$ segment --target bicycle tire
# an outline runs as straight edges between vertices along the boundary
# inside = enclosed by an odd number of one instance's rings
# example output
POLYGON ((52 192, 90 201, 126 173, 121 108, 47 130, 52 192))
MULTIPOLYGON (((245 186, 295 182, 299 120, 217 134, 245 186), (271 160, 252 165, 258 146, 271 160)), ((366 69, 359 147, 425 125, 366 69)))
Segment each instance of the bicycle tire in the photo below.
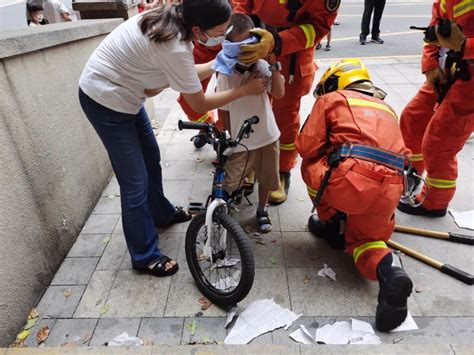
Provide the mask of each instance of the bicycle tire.
POLYGON ((255 273, 255 263, 252 249, 246 234, 238 222, 226 213, 214 213, 213 218, 213 222, 220 224, 227 230, 227 241, 230 237, 236 245, 240 255, 241 271, 239 283, 233 291, 227 293, 219 291, 213 287, 209 285, 209 281, 205 279, 200 266, 196 250, 196 242, 199 232, 204 226, 205 222, 206 212, 204 211, 190 221, 186 234, 185 249, 187 262, 191 273, 201 293, 213 303, 220 306, 228 306, 235 305, 246 297, 250 291, 253 284, 255 273))

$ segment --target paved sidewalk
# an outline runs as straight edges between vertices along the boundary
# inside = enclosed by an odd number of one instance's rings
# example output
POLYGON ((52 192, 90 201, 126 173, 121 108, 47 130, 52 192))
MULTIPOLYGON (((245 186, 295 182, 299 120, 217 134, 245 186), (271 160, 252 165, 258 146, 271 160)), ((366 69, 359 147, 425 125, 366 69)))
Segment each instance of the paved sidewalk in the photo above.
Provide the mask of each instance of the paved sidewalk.
MULTIPOLYGON (((112 179, 67 257, 41 299, 37 308, 42 318, 27 340, 27 346, 36 346, 36 333, 44 323, 50 327, 50 334, 44 345, 50 347, 73 343, 82 346, 98 346, 125 331, 144 340, 148 344, 184 345, 189 343, 222 342, 226 335, 224 327, 226 313, 214 305, 205 311, 201 311, 200 296, 187 267, 184 252, 185 223, 160 232, 160 246, 169 256, 178 260, 181 270, 172 277, 161 279, 135 273, 132 269, 121 226, 119 189, 116 180, 112 179), (197 320, 197 332, 192 336, 187 325, 197 320)), ((250 294, 239 306, 243 309, 255 299, 272 298, 281 305, 303 315, 288 331, 278 330, 255 339, 251 344, 295 344, 287 335, 300 324, 305 324, 311 331, 323 324, 352 317, 374 323, 378 283, 364 280, 357 272, 350 257, 330 249, 307 232, 306 222, 312 208, 298 168, 294 170, 288 201, 281 206, 268 208, 274 224, 273 232, 261 237, 267 245, 253 243, 257 269, 254 286, 250 294), (324 262, 333 268, 338 276, 335 282, 317 275, 324 262)), ((406 256, 402 256, 403 264, 415 283, 415 291, 409 300, 409 309, 421 330, 394 334, 379 334, 384 344, 392 344, 397 351, 408 351, 408 345, 427 345, 416 349, 444 353, 454 353, 453 349, 472 349, 474 330, 474 309, 472 288, 406 256)), ((176 93, 166 89, 155 101, 158 120, 155 124, 162 157, 165 191, 171 201, 185 206, 191 201, 204 201, 210 190, 213 152, 209 146, 197 152, 189 141, 194 132, 177 130, 177 120, 185 118, 176 102, 176 93)), ((381 61, 366 61, 374 81, 388 93, 387 101, 399 113, 424 80, 419 71, 419 60, 385 59, 381 61)), ((395 234, 393 239, 468 272, 474 273, 472 246, 413 236, 395 234)), ((474 175, 474 143, 471 138, 459 156, 458 192, 450 207, 460 211, 472 210, 474 175)), ((439 219, 414 217, 397 212, 398 224, 469 234, 474 232, 458 229, 450 215, 439 219)), ((237 216, 243 226, 251 225, 256 229, 254 221, 255 207, 243 203, 237 216)), ((303 101, 300 117, 305 118, 311 109, 314 100, 309 94, 303 101)), ((330 62, 320 62, 320 76, 330 62)), ((296 347, 296 352, 308 352, 308 347, 296 347)), ((383 347, 384 351, 390 352, 391 347, 383 347)), ((255 194, 250 198, 255 202, 255 194)))

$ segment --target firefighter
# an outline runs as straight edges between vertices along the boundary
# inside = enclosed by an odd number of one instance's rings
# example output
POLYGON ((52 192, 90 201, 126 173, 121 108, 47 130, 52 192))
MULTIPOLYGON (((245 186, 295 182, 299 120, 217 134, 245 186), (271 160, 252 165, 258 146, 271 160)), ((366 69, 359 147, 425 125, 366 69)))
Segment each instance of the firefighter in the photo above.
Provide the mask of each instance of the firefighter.
POLYGON ((385 245, 394 230, 394 212, 404 188, 403 175, 410 151, 405 147, 398 124, 397 116, 393 109, 382 101, 386 94, 372 84, 366 67, 358 59, 348 59, 339 62, 328 69, 316 87, 315 94, 319 96, 296 141, 297 150, 303 159, 301 171, 310 196, 318 213, 309 217, 308 227, 313 234, 324 239, 333 248, 346 250, 354 259, 356 266, 363 276, 371 280, 378 280, 380 288, 376 313, 376 326, 381 331, 389 331, 403 322, 407 314, 407 300, 412 290, 412 281, 403 269, 392 265, 392 251, 385 245))
POLYGON ((300 118, 299 113, 301 97, 307 94, 311 89, 316 69, 314 61, 314 48, 328 33, 337 15, 340 0, 313 1, 309 0, 255 0, 251 1, 233 0, 234 10, 252 16, 257 26, 267 30, 257 29, 253 31, 260 39, 259 43, 251 45, 242 46, 242 53, 239 58, 243 64, 253 63, 260 58, 264 58, 270 53, 274 53, 282 66, 282 73, 285 78, 285 96, 281 99, 273 99, 273 109, 280 132, 280 185, 278 190, 271 193, 269 201, 274 204, 280 204, 286 200, 290 182, 290 171, 296 165, 297 152, 295 146, 295 141, 300 125, 300 118))
MULTIPOLYGON (((455 193, 457 173, 457 163, 456 156, 472 133, 474 126, 474 8, 472 0, 443 0, 434 2, 431 25, 436 27, 436 40, 426 44, 423 50, 422 63, 422 71, 426 77, 426 81, 417 94, 409 103, 402 113, 400 122, 402 134, 407 147, 413 152, 412 161, 419 174, 426 170, 427 174, 426 180, 427 184, 415 198, 414 204, 405 199, 401 200, 398 209, 408 214, 441 217, 445 215, 449 204, 455 193), (439 33, 439 19, 450 19, 450 36, 444 37, 439 33), (441 67, 439 58, 446 56, 447 67, 441 67)), ((415 187, 418 181, 411 182, 415 187)))

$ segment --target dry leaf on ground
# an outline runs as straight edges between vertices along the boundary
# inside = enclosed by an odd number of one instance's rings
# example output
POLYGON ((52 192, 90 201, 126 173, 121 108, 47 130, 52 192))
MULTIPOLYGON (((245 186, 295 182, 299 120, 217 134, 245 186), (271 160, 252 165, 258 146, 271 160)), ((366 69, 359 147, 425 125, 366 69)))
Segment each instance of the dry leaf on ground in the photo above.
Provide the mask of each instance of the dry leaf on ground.
POLYGON ((38 319, 36 318, 32 319, 28 319, 27 323, 24 328, 24 330, 29 330, 35 326, 37 322, 38 319))
POLYGON ((143 341, 143 345, 146 346, 153 346, 154 344, 153 340, 151 340, 153 339, 149 337, 145 337, 141 340, 143 341))
POLYGON ((212 302, 205 297, 203 296, 201 297, 200 297, 198 301, 201 306, 201 310, 205 310, 209 309, 212 305, 212 302))
POLYGON ((191 321, 193 322, 187 324, 187 328, 189 331, 191 336, 194 336, 196 332, 197 328, 197 324, 196 320, 191 321))
POLYGON ((63 294, 64 294, 64 296, 66 299, 71 296, 72 292, 71 289, 66 289, 63 294))
POLYGON ((29 336, 30 332, 29 330, 24 330, 17 335, 17 340, 22 341, 24 340, 29 336))
POLYGON ((82 344, 86 344, 90 342, 88 341, 90 341, 92 337, 92 333, 89 332, 85 334, 82 340, 82 344))
POLYGON ((259 240, 254 241, 257 243, 255 244, 266 245, 266 243, 262 240, 259 239, 259 240))
POLYGON ((28 316, 28 319, 34 319, 39 317, 39 313, 36 308, 32 308, 28 316))
POLYGON ((108 306, 107 304, 103 306, 100 310, 100 314, 102 315, 106 314, 109 310, 109 304, 108 306))
POLYGON ((36 336, 36 340, 38 344, 38 345, 42 343, 48 338, 49 334, 49 328, 47 325, 43 325, 45 326, 41 327, 36 336))
POLYGON ((306 275, 304 279, 304 284, 306 284, 310 283, 311 279, 311 276, 307 275, 306 275))

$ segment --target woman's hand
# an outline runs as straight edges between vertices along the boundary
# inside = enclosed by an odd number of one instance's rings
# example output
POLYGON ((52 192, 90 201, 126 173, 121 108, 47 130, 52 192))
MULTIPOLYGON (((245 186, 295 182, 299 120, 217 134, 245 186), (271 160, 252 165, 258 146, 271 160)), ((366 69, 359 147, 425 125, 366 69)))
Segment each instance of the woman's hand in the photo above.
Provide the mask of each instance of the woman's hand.
POLYGON ((264 78, 260 77, 258 73, 255 73, 251 75, 241 87, 243 91, 244 96, 251 95, 259 95, 266 91, 268 83, 268 78, 264 78))

